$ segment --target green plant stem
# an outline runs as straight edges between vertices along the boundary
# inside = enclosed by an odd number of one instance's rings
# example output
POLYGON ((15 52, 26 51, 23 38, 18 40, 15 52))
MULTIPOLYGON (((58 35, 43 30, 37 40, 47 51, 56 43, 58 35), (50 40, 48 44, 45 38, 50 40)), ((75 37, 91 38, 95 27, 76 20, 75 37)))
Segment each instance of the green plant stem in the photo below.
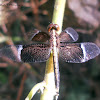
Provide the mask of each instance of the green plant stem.
MULTIPOLYGON (((53 100, 55 95, 56 95, 55 88, 55 82, 54 77, 55 79, 54 73, 53 58, 53 54, 51 53, 50 57, 46 64, 46 68, 44 80, 46 83, 46 87, 44 89, 42 95, 41 93, 41 97, 40 100, 53 100)), ((53 15, 52 23, 57 24, 59 25, 60 29, 61 30, 57 33, 60 33, 62 29, 62 25, 63 21, 64 12, 66 0, 61 1, 63 0, 55 0, 54 10, 53 15)))
POLYGON ((53 15, 52 22, 52 23, 57 24, 59 25, 60 29, 58 33, 59 35, 62 29, 62 25, 63 21, 64 13, 65 8, 66 0, 56 0, 55 2, 53 15))
POLYGON ((55 95, 55 86, 54 73, 53 60, 53 55, 52 52, 49 59, 46 63, 46 67, 44 80, 46 84, 46 88, 45 86, 43 93, 42 92, 41 96, 40 100, 53 100, 53 99, 55 95))

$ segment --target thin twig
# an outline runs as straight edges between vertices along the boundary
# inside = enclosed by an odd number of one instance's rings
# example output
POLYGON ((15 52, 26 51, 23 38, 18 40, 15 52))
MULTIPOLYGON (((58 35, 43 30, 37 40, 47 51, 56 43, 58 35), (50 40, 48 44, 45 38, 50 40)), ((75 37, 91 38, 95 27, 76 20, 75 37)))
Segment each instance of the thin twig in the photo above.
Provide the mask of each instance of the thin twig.
POLYGON ((19 89, 18 93, 17 98, 16 100, 22 100, 20 99, 23 91, 24 85, 24 80, 25 82, 27 75, 26 77, 26 73, 24 73, 21 83, 19 89))

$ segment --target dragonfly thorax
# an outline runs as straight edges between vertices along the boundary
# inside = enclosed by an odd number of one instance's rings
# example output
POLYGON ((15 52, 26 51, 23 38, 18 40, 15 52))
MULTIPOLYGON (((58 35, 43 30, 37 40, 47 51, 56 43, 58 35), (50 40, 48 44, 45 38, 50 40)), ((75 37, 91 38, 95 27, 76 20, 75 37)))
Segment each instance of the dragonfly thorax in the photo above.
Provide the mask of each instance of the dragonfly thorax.
POLYGON ((53 50, 54 45, 56 48, 59 48, 60 43, 59 38, 59 36, 55 30, 53 30, 49 33, 50 35, 50 46, 53 50), (55 33, 54 34, 54 32, 55 32, 55 33))

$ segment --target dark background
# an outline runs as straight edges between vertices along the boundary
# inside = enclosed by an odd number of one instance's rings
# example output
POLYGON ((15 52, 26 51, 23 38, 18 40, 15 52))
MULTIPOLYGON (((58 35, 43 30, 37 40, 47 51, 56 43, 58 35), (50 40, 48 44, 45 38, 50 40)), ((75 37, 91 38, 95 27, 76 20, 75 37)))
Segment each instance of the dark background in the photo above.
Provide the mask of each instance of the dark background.
MULTIPOLYGON (((20 44, 28 44, 28 39, 27 34, 30 30, 37 29, 44 31, 47 31, 47 27, 52 20, 53 8, 54 4, 54 0, 2 0, 3 2, 0 6, 2 8, 0 16, 0 48, 1 48, 7 45, 20 44)), ((85 63, 79 64, 73 64, 59 61, 60 65, 60 73, 61 77, 60 90, 59 100, 100 100, 100 56, 96 57, 96 58, 85 63)), ((27 95, 33 86, 37 83, 42 81, 44 77, 45 69, 45 62, 43 63, 30 63, 32 64, 24 63, 26 64, 14 62, 8 59, 0 59, 0 100, 24 100, 27 95)), ((73 27, 79 34, 79 40, 76 42, 93 42, 97 44, 100 48, 100 0, 67 0, 64 18, 63 29, 67 27, 73 27)), ((32 100, 39 100, 40 96, 41 95, 37 93, 33 98, 32 100)))

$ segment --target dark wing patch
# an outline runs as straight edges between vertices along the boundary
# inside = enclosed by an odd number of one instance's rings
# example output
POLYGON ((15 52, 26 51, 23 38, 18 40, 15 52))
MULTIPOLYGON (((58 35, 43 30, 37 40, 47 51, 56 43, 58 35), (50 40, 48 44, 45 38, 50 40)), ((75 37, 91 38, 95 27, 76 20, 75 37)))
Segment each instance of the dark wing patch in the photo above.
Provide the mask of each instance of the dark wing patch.
POLYGON ((60 44, 59 57, 64 61, 72 63, 80 63, 85 62, 91 59, 92 59, 100 54, 100 50, 98 46, 93 43, 87 43, 89 42, 85 43, 62 43, 60 44))
POLYGON ((78 34, 73 28, 69 27, 67 28, 63 31, 61 33, 59 36, 60 42, 74 42, 78 40, 78 34))
POLYGON ((45 33, 47 32, 42 32, 36 29, 28 33, 28 36, 32 42, 48 42, 50 38, 49 34, 45 33))
POLYGON ((23 46, 23 48, 21 52, 21 58, 23 62, 46 62, 44 61, 48 60, 49 56, 50 56, 50 52, 51 50, 48 44, 31 44, 33 45, 29 45, 23 46))

